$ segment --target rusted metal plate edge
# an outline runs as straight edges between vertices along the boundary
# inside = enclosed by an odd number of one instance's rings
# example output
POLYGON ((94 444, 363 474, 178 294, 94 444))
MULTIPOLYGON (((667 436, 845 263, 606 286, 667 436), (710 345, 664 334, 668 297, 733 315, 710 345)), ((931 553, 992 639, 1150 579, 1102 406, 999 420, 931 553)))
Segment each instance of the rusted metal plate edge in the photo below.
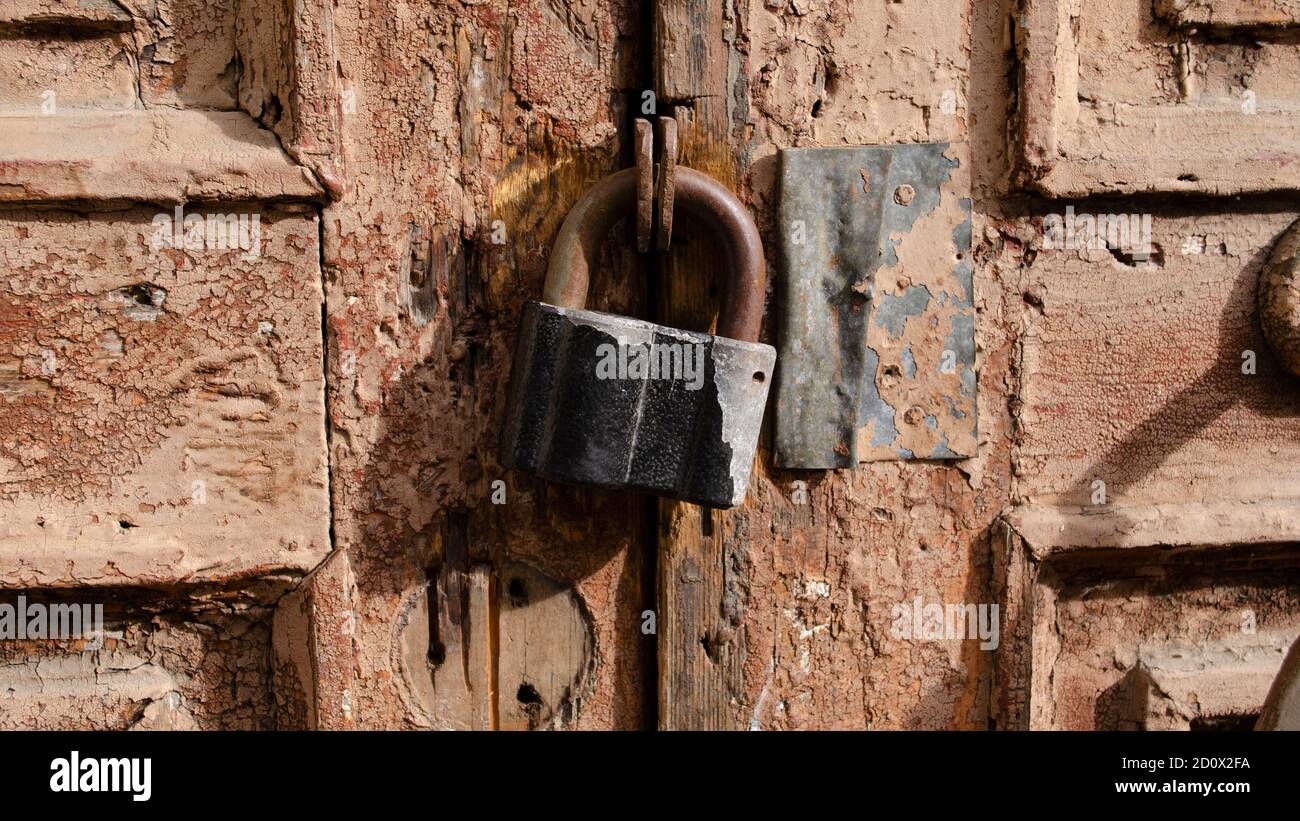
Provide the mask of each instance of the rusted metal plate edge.
POLYGON ((864 461, 961 459, 976 454, 976 383, 968 152, 963 144, 917 144, 913 145, 786 149, 780 155, 779 251, 780 333, 777 397, 776 460, 783 467, 817 469, 851 467, 864 461))

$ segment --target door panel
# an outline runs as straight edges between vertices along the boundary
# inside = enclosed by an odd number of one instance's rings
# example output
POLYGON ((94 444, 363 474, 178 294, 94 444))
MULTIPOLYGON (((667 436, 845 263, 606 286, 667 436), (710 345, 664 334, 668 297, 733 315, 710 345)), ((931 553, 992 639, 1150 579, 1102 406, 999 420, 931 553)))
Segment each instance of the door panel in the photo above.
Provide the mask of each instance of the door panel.
POLYGON ((1021 181, 1048 199, 1034 199, 1018 231, 1022 306, 1018 351, 1013 504, 994 543, 994 582, 1008 618, 995 676, 996 724, 1001 727, 1214 729, 1250 726, 1299 626, 1294 615, 1295 480, 1290 452, 1300 418, 1293 377, 1274 359, 1259 327, 1257 290, 1260 273, 1278 237, 1298 218, 1293 202, 1264 195, 1226 199, 1225 194, 1292 190, 1300 129, 1290 76, 1295 74, 1294 10, 1284 4, 1033 0, 1021 4, 1013 28, 1019 63, 1021 181), (1139 196, 1151 192, 1178 192, 1178 198, 1139 196))
POLYGON ((1161 19, 1147 0, 1026 0, 1017 15, 1015 31, 1020 76, 1023 178, 1048 197, 1080 197, 1092 194, 1166 191, 1223 194, 1295 189, 1299 184, 1297 156, 1300 104, 1291 81, 1300 65, 1300 51, 1294 46, 1294 12, 1250 3, 1217 4, 1169 2, 1161 19), (1223 24, 1198 28, 1195 21, 1212 17, 1223 24))
POLYGON ((319 205, 326 188, 269 129, 236 105, 236 91, 261 82, 240 69, 249 44, 236 35, 234 3, 136 4, 24 0, 0 11, 0 63, 6 89, 0 100, 0 292, 0 585, 8 617, 22 609, 52 614, 47 621, 7 620, 0 655, 6 728, 264 728, 293 725, 274 688, 273 614, 277 602, 330 554, 319 205))
MULTIPOLYGON (((333 11, 341 90, 356 108, 342 111, 347 190, 323 212, 335 559, 307 591, 307 617, 316 636, 316 674, 330 689, 315 694, 319 726, 637 728, 648 722, 644 686, 651 676, 652 638, 641 634, 647 502, 636 496, 557 487, 499 471, 495 446, 519 306, 540 293, 549 244, 569 206, 599 177, 623 164, 620 126, 626 122, 640 22, 626 5, 485 2, 462 9, 451 4, 397 3, 373 10, 344 2, 333 11), (335 631, 340 601, 351 615, 346 636, 335 631)), ((590 306, 626 313, 639 305, 644 288, 626 244, 611 243, 611 262, 593 284, 590 306)))
POLYGON ((318 229, 315 213, 278 208, 227 214, 197 209, 175 230, 175 211, 134 210, 85 216, 63 211, 7 211, 0 222, 5 241, 0 258, 10 277, 3 297, 5 356, 3 435, 4 494, 0 501, 0 565, 9 584, 100 585, 225 581, 253 573, 305 573, 317 564, 329 550, 319 321, 320 281, 314 250, 318 229), (214 237, 229 243, 228 250, 172 247, 214 237))

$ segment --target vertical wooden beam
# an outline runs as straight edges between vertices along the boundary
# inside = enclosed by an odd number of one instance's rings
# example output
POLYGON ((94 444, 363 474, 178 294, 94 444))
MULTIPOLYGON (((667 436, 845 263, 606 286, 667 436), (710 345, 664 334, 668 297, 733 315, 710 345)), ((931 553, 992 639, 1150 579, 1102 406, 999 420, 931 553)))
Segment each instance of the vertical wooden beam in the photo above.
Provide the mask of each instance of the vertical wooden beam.
MULTIPOLYGON (((726 554, 728 536, 735 528, 736 515, 665 500, 660 503, 658 589, 659 725, 661 729, 734 729, 740 726, 744 637, 741 612, 723 605, 728 582, 726 554)), ((681 164, 705 172, 734 187, 743 160, 733 148, 732 131, 732 67, 736 59, 722 0, 658 0, 654 14, 654 75, 658 113, 677 117, 681 164)), ((712 330, 717 286, 715 244, 694 226, 675 220, 672 247, 662 261, 659 279, 659 322, 682 329, 712 330)))
MULTIPOLYGON (((469 525, 474 562, 490 562, 497 576, 489 592, 491 712, 495 728, 569 727, 629 729, 642 728, 643 678, 653 660, 653 647, 640 633, 638 616, 649 604, 639 592, 648 534, 620 532, 607 523, 639 517, 647 502, 636 495, 554 488, 526 475, 501 473, 493 463, 518 311, 524 299, 540 298, 551 243, 572 204, 603 176, 628 163, 627 89, 642 54, 630 45, 643 28, 637 10, 598 2, 573 9, 492 1, 455 13, 460 168, 479 215, 476 237, 454 226, 470 251, 441 290, 447 307, 451 350, 463 349, 451 370, 451 389, 472 433, 467 498, 488 500, 493 481, 504 478, 509 488, 506 504, 470 503, 490 515, 469 525), (464 282, 474 285, 473 300, 457 301, 464 282), (592 630, 602 641, 597 657, 592 630)), ((591 284, 588 308, 635 316, 645 301, 631 243, 622 235, 608 240, 606 259, 591 284)))
POLYGON ((990 533, 993 561, 992 591, 1000 606, 1003 623, 1001 642, 995 652, 991 699, 992 726, 1004 730, 1022 730, 1031 728, 1031 702, 1034 681, 1033 652, 1036 574, 1029 547, 1007 521, 996 522, 990 533))
POLYGON ((445 520, 433 545, 439 563, 427 591, 427 598, 416 611, 415 628, 403 646, 412 668, 419 668, 415 660, 421 655, 427 655, 430 663, 431 691, 420 686, 416 693, 423 698, 427 716, 440 728, 478 730, 494 729, 497 725, 495 681, 496 631, 493 591, 495 580, 492 565, 476 560, 469 542, 468 519, 462 515, 452 515, 445 520), (419 623, 422 618, 428 629, 419 623))

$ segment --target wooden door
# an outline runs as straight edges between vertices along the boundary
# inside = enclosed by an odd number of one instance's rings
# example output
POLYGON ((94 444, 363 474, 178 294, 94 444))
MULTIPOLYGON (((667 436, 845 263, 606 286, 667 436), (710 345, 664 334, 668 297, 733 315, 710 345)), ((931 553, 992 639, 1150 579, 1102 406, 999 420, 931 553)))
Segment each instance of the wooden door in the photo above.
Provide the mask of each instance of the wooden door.
MULTIPOLYGON (((3 645, 0 670, 15 700, 5 726, 614 729, 1217 727, 1250 721, 1300 624, 1295 539, 1296 386, 1260 335, 1254 287, 1278 237, 1297 216, 1294 20, 1267 3, 1128 0, 778 0, 771 2, 548 0, 359 3, 354 0, 18 0, 0 16, 0 542, 0 586, 33 602, 104 602, 104 640, 33 638, 3 645), (778 470, 771 456, 771 407, 745 505, 725 513, 633 494, 563 487, 500 469, 495 454, 520 306, 539 296, 550 244, 568 208, 604 174, 631 165, 635 117, 674 116, 684 165, 712 174, 742 197, 762 230, 771 272, 763 339, 778 342, 778 151, 792 147, 959 143, 969 154, 978 416, 977 455, 937 461, 874 461, 836 470, 778 470), (1122 214, 1153 246, 1082 242, 1064 224, 1122 214), (993 618, 993 633, 953 635, 967 612, 993 618)), ((668 252, 639 255, 625 225, 609 237, 588 306, 700 331, 712 326, 720 277, 707 235, 679 220, 668 252)))

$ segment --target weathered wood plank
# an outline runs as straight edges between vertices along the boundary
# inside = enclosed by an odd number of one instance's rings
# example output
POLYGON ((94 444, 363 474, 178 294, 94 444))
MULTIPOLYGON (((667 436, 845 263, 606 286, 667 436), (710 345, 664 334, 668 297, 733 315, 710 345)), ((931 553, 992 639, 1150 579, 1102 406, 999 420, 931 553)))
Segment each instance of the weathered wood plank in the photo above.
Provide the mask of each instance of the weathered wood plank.
MULTIPOLYGON (((1035 548, 1130 547, 1153 543, 1258 542, 1294 539, 1294 524, 1273 505, 1295 505, 1300 453, 1300 406, 1291 377, 1272 358, 1255 317, 1257 281, 1263 260, 1260 253, 1296 218, 1290 211, 1253 215, 1195 214, 1161 208, 1146 219, 1154 258, 1129 265, 1116 261, 1123 249, 1045 247, 1034 259, 1028 287, 1041 306, 1030 314, 1022 341, 1024 373, 1018 417, 1021 432, 1019 493, 1022 503, 1040 506, 1016 517, 1027 538, 1036 537, 1035 548), (1105 420, 1105 424, 1079 425, 1082 419, 1105 420)), ((1113 219, 1081 205, 1074 223, 1113 219)))
MULTIPOLYGON (((660 502, 659 596, 657 609, 659 636, 659 726, 664 729, 733 729, 740 726, 736 708, 742 696, 743 625, 724 614, 723 601, 727 584, 723 547, 735 515, 666 500, 660 502)), ((731 94, 729 33, 721 2, 714 0, 669 0, 655 4, 655 92, 662 111, 678 119, 679 164, 708 173, 734 187, 740 160, 730 139, 731 94)), ((708 331, 713 325, 719 274, 714 242, 696 226, 675 219, 673 245, 661 262, 658 319, 669 326, 708 331)))
MULTIPOLYGON (((923 642, 894 634, 895 608, 904 603, 986 603, 987 528, 1002 504, 1007 437, 1001 419, 1007 352, 999 290, 984 270, 975 274, 976 289, 980 420, 980 456, 965 463, 918 466, 881 461, 850 472, 777 471, 761 451, 745 508, 713 523, 722 535, 707 618, 720 626, 734 625, 738 651, 723 663, 741 665, 742 675, 715 680, 729 725, 752 728, 981 727, 988 725, 986 670, 992 659, 973 642, 923 642)), ((785 147, 964 141, 977 110, 982 144, 996 144, 1008 94, 986 82, 995 77, 997 5, 977 3, 967 12, 940 0, 838 7, 813 3, 803 15, 752 3, 735 6, 735 36, 725 32, 733 86, 691 101, 695 119, 708 118, 709 105, 733 106, 714 126, 724 143, 684 142, 683 164, 704 169, 730 184, 752 208, 768 249, 775 249, 776 152, 785 147), (980 91, 965 102, 972 60, 980 60, 980 91)), ((665 726, 688 726, 689 711, 665 703, 665 726)), ((986 179, 1001 172, 982 157, 971 166, 986 179)), ((669 655, 661 663, 683 667, 669 655)))
MULTIPOLYGON (((537 668, 548 629, 571 629, 574 610, 592 636, 592 665, 579 691, 553 697, 557 719, 536 726, 635 728, 642 727, 639 575, 642 565, 635 522, 644 499, 629 495, 555 487, 498 469, 494 457, 519 310, 526 299, 539 297, 550 244, 568 209, 599 177, 621 166, 624 95, 640 24, 634 10, 609 2, 578 5, 492 0, 463 8, 441 4, 371 8, 346 0, 332 10, 344 152, 349 162, 346 187, 324 215, 324 262, 326 279, 336 547, 349 551, 359 590, 354 663, 359 670, 353 712, 368 727, 483 726, 482 685, 468 698, 427 710, 433 680, 452 675, 442 668, 470 664, 467 682, 485 676, 502 726, 528 725, 531 695, 501 683, 518 673, 546 701, 551 683, 537 668), (438 541, 449 526, 467 547, 462 581, 472 635, 460 651, 431 659, 413 632, 420 607, 451 607, 455 595, 438 596, 438 541), (513 563, 524 564, 553 581, 576 606, 548 617, 549 597, 530 599, 525 640, 513 641, 506 628, 520 615, 469 570, 490 565, 499 585, 513 563), (484 655, 475 625, 484 623, 501 649, 484 655)), ((591 307, 631 313, 639 302, 635 269, 621 258, 592 283, 591 307)))
POLYGON ((321 199, 325 192, 306 168, 299 166, 278 146, 275 137, 242 112, 208 112, 166 110, 123 113, 71 112, 57 116, 17 115, 0 119, 0 203, 99 202, 117 203, 134 200, 167 203, 202 201, 232 202, 288 198, 321 199))
POLYGON ((316 252, 319 219, 299 206, 220 212, 186 209, 183 228, 205 223, 202 249, 176 230, 176 210, 140 207, 107 215, 51 211, 6 211, 0 218, 0 265, 7 273, 0 300, 0 587, 222 583, 256 574, 302 576, 329 552, 320 317, 321 284, 316 252))
POLYGON ((1183 28, 1197 28, 1206 27, 1214 29, 1288 27, 1300 26, 1300 3, 1295 0, 1157 0, 1155 10, 1158 15, 1183 28))

